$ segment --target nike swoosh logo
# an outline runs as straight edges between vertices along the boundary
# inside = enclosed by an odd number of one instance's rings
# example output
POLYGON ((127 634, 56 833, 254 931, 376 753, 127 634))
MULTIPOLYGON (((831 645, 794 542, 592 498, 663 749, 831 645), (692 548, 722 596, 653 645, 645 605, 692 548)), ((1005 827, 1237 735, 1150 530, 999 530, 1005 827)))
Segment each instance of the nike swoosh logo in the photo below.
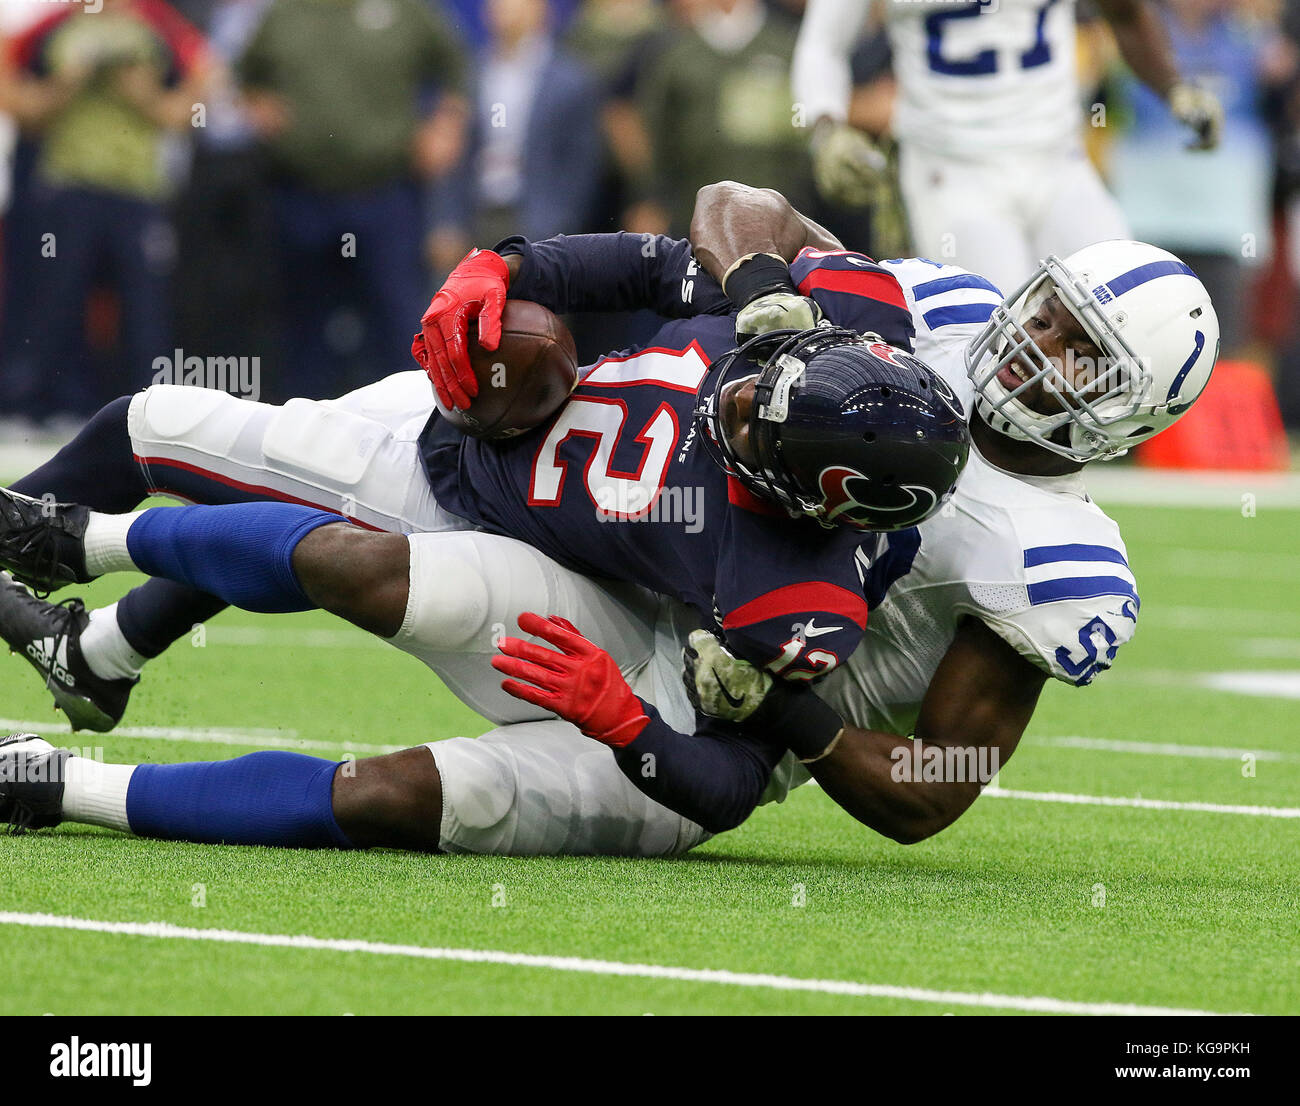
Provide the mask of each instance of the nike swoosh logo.
POLYGON ((726 701, 734 708, 738 708, 742 705, 744 701, 743 697, 733 697, 721 680, 715 668, 711 669, 717 683, 718 687, 726 701))
POLYGON ((810 619, 804 629, 804 634, 805 638, 812 638, 835 632, 843 629, 843 625, 837 625, 821 627, 815 626, 813 620, 810 619))

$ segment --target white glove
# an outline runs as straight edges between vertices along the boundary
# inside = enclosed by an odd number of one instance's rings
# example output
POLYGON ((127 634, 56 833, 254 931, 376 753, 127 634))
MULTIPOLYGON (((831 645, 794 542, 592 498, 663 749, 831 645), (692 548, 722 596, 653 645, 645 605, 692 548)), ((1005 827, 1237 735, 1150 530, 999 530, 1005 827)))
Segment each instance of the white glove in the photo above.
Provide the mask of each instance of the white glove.
POLYGON ((815 328, 823 318, 820 307, 810 298, 787 292, 773 292, 755 299, 739 311, 736 318, 735 329, 737 340, 742 342, 757 335, 784 329, 806 330, 815 328))
POLYGON ((1194 130, 1196 137, 1186 148, 1196 150, 1207 150, 1215 148, 1219 143, 1224 120, 1224 110, 1217 96, 1206 88, 1188 83, 1179 83, 1169 91, 1169 106, 1176 120, 1194 130))
POLYGON ((865 207, 876 199, 888 168, 888 160, 866 133, 845 123, 823 122, 815 129, 812 144, 814 179, 821 195, 830 202, 851 207, 865 207))
POLYGON ((750 717, 760 706, 774 682, 772 676, 730 652, 714 634, 701 629, 692 632, 683 653, 683 682, 692 705, 703 714, 726 721, 740 722, 750 717))

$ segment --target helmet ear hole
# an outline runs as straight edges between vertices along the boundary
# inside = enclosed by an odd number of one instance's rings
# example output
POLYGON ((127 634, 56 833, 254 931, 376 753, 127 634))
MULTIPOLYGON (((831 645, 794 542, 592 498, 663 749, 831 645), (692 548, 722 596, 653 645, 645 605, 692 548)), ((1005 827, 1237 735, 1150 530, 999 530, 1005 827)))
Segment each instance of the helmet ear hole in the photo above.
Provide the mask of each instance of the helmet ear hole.
POLYGON ((889 474, 882 478, 882 484, 887 487, 892 486, 895 482, 895 478, 893 474, 889 474))
POLYGON ((863 436, 863 440, 869 444, 876 442, 877 434, 873 431, 866 431, 863 436))

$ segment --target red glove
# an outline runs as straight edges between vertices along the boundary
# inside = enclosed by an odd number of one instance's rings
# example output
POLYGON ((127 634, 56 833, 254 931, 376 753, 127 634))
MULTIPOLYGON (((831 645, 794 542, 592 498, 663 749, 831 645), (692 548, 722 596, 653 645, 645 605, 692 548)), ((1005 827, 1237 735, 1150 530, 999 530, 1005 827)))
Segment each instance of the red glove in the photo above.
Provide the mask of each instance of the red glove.
POLYGON ((611 656, 581 635, 571 623, 555 615, 545 619, 534 613, 522 613, 517 620, 523 632, 537 636, 557 647, 557 651, 516 638, 505 638, 498 647, 503 655, 491 658, 494 669, 518 679, 503 680, 502 688, 512 695, 550 711, 578 726, 585 735, 612 747, 622 748, 634 740, 649 722, 641 701, 633 694, 611 656))
POLYGON ((468 254, 449 275, 421 319, 422 332, 413 338, 412 354, 431 380, 444 407, 466 409, 479 388, 471 366, 467 344, 468 326, 471 319, 478 318, 478 341, 483 348, 490 351, 498 347, 501 335, 501 322, 509 279, 509 271, 504 260, 495 251, 475 249, 468 254))

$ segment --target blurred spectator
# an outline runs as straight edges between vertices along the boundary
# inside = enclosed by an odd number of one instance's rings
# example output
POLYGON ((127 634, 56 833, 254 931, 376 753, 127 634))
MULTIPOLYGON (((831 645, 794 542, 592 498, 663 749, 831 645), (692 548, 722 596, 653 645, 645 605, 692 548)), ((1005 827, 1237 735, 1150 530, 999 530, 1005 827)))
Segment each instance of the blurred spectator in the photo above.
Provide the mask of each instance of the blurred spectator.
MULTIPOLYGON (((491 39, 484 0, 444 0, 458 27, 470 46, 476 51, 484 49, 491 39)), ((565 26, 582 0, 550 0, 553 27, 558 30, 565 26)))
POLYGON ((408 365, 410 340, 431 291, 421 252, 422 185, 447 173, 462 153, 466 111, 462 46, 448 24, 421 0, 275 0, 237 66, 249 117, 265 144, 275 181, 274 207, 280 240, 285 290, 285 372, 276 389, 281 395, 325 397, 408 365), (368 347, 369 363, 356 359, 368 347))
POLYGON ((487 0, 484 6, 490 39, 476 71, 472 125, 463 162, 434 212, 436 227, 431 248, 435 268, 448 271, 473 244, 491 244, 514 232, 537 238, 592 229, 596 193, 602 170, 598 107, 598 85, 587 69, 554 42, 549 32, 547 0, 487 0))
POLYGON ((670 230, 681 235, 687 231, 697 189, 705 183, 728 178, 781 191, 798 207, 807 211, 812 198, 806 133, 795 125, 789 70, 798 26, 788 16, 768 9, 760 0, 690 0, 685 6, 687 24, 646 68, 638 95, 653 153, 648 191, 631 228, 643 232, 670 230))
POLYGON ((584 0, 563 38, 566 48, 582 59, 603 87, 607 88, 617 80, 629 61, 629 53, 647 38, 663 31, 667 27, 664 10, 657 0, 584 0))
POLYGON ((1273 248, 1270 208, 1272 141, 1260 111, 1264 90, 1263 67, 1274 30, 1243 15, 1239 0, 1172 0, 1161 12, 1168 26, 1179 70, 1189 79, 1206 84, 1218 94, 1226 114, 1222 143, 1210 152, 1185 150, 1186 134, 1154 93, 1130 79, 1125 83, 1133 117, 1131 129, 1115 143, 1112 164, 1113 189, 1131 223, 1135 237, 1161 245, 1180 255, 1201 276, 1215 304, 1222 329, 1223 355, 1239 354, 1249 335, 1243 324, 1248 315, 1244 288, 1250 271, 1268 259, 1273 248))
POLYGON ((262 151, 228 72, 254 34, 272 0, 205 0, 206 12, 197 12, 212 51, 226 64, 208 96, 203 126, 197 127, 188 182, 178 198, 175 211, 179 249, 173 289, 176 343, 189 356, 258 356, 263 381, 282 379, 279 305, 282 276, 275 244, 275 228, 262 151))
POLYGON ((21 288, 27 310, 11 313, 3 338, 3 374, 8 410, 42 418, 58 411, 89 413, 111 394, 148 382, 151 361, 171 348, 167 282, 176 251, 165 205, 170 188, 165 159, 167 135, 189 127, 192 107, 201 98, 212 66, 202 36, 162 0, 106 0, 92 18, 77 7, 61 8, 10 42, 2 98, 34 146, 30 180, 18 178, 28 194, 20 198, 27 231, 7 261, 10 287, 21 288), (103 382, 93 379, 85 336, 88 298, 97 281, 105 276, 118 295, 123 349, 130 379, 103 382))
POLYGON ((644 193, 643 183, 650 175, 652 156, 650 141, 636 99, 641 77, 662 50, 673 42, 675 28, 684 21, 683 0, 675 0, 667 10, 656 0, 587 0, 574 20, 564 41, 570 52, 582 58, 594 74, 601 87, 601 125, 604 141, 604 169, 594 221, 599 230, 624 227, 624 214, 644 193))
MULTIPOLYGON (((0 218, 8 211, 12 195, 12 160, 18 140, 17 126, 5 102, 0 99, 0 218)), ((0 8, 0 40, 7 40, 49 14, 48 9, 38 0, 7 0, 0 8)), ((5 68, 7 62, 6 51, 0 48, 0 69, 5 68)), ((0 80, 0 88, 7 88, 11 82, 0 80)))

